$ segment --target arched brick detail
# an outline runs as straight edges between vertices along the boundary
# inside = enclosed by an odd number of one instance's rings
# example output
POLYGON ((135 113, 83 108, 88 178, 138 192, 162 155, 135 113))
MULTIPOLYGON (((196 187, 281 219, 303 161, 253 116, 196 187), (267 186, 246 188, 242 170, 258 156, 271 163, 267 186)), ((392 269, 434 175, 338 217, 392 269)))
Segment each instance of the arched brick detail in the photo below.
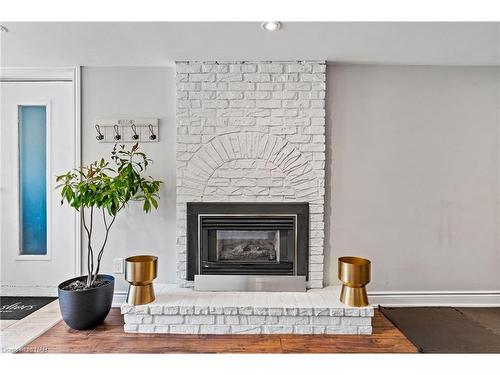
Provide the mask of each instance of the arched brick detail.
POLYGON ((308 161, 297 148, 283 138, 269 134, 258 132, 241 132, 223 135, 216 137, 202 147, 191 157, 183 174, 182 179, 181 193, 191 196, 192 201, 196 197, 202 198, 207 183, 217 169, 225 164, 235 160, 263 160, 271 163, 281 170, 295 191, 295 199, 300 200, 313 200, 317 198, 319 193, 319 183, 315 172, 308 161))
POLYGON ((267 160, 257 159, 237 159, 226 162, 216 169, 206 183, 203 193, 202 200, 208 202, 220 202, 243 201, 257 202, 276 201, 288 201, 296 199, 296 191, 288 178, 279 167, 267 160))
POLYGON ((176 244, 178 285, 192 286, 192 281, 186 281, 187 202, 213 201, 282 202, 308 202, 310 217, 309 266, 308 288, 322 288, 323 281, 325 169, 326 157, 326 116, 325 107, 326 85, 326 65, 324 61, 298 61, 258 62, 254 61, 226 62, 222 61, 214 62, 193 61, 176 63, 176 128, 176 244))

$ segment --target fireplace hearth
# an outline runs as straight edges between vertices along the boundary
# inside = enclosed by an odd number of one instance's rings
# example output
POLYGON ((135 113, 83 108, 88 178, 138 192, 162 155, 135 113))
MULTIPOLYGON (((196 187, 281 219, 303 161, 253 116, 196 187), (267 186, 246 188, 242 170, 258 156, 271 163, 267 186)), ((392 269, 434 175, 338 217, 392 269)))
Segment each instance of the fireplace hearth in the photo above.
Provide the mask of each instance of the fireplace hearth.
POLYGON ((188 255, 187 274, 188 280, 194 280, 196 275, 298 276, 303 276, 304 281, 307 277, 308 263, 309 203, 207 203, 189 202, 187 206, 187 251, 188 255))

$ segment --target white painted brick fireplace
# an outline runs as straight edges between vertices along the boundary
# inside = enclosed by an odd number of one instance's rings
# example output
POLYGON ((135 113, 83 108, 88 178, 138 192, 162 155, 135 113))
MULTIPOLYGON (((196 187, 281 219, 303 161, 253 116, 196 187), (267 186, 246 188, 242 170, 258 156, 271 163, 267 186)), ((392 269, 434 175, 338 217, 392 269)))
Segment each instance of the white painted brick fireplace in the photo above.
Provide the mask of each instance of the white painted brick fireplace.
POLYGON ((187 261, 186 240, 186 202, 309 202, 310 215, 309 266, 308 288, 322 288, 323 284, 325 148, 325 63, 313 61, 296 61, 292 62, 177 62, 177 279, 180 286, 190 287, 193 283, 186 280, 187 261))
POLYGON ((155 285, 157 298, 150 304, 138 306, 122 304, 126 332, 143 333, 197 334, 372 334, 372 306, 359 308, 346 306, 339 301, 339 286, 323 287, 325 155, 325 62, 295 61, 291 62, 177 62, 177 286, 155 285), (309 202, 308 292, 202 292, 191 289, 193 282, 187 280, 187 202, 231 202, 276 203, 309 202))

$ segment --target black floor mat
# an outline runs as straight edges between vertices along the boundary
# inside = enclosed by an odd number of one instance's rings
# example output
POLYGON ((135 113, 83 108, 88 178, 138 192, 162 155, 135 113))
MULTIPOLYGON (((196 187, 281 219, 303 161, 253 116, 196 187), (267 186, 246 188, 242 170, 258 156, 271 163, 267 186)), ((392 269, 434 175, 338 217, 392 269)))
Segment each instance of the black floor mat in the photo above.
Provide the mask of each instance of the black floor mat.
POLYGON ((54 297, 7 297, 1 296, 0 299, 1 310, 0 311, 0 320, 20 320, 44 306, 58 298, 54 297))
POLYGON ((456 308, 461 312, 484 327, 492 331, 496 335, 500 336, 500 307, 493 308, 456 308))
POLYGON ((381 312, 423 353, 500 353, 500 336, 499 332, 500 318, 500 308, 463 308, 441 307, 379 307, 381 312))

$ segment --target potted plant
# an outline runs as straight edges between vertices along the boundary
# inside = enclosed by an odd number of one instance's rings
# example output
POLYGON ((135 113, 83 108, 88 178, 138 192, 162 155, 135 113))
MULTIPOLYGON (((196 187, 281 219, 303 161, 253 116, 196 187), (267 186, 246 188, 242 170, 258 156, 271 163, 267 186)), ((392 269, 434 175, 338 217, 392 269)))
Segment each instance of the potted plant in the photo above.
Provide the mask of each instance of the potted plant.
POLYGON ((141 201, 144 212, 149 213, 153 207, 157 210, 159 197, 158 193, 161 182, 150 177, 143 176, 151 160, 134 144, 129 151, 123 144, 119 147, 115 145, 111 154, 112 162, 117 166, 111 167, 110 162, 103 159, 94 162, 87 166, 72 170, 65 174, 58 176, 56 180, 61 184, 56 187, 61 189, 61 205, 65 202, 75 209, 79 211, 86 236, 87 248, 87 275, 74 278, 62 282, 58 287, 59 303, 63 319, 72 328, 81 330, 95 327, 105 319, 111 307, 114 289, 114 276, 99 273, 103 254, 107 243, 109 234, 118 214, 125 208, 130 201, 141 201), (101 243, 96 248, 94 230, 99 216, 104 229, 104 237, 101 243))

